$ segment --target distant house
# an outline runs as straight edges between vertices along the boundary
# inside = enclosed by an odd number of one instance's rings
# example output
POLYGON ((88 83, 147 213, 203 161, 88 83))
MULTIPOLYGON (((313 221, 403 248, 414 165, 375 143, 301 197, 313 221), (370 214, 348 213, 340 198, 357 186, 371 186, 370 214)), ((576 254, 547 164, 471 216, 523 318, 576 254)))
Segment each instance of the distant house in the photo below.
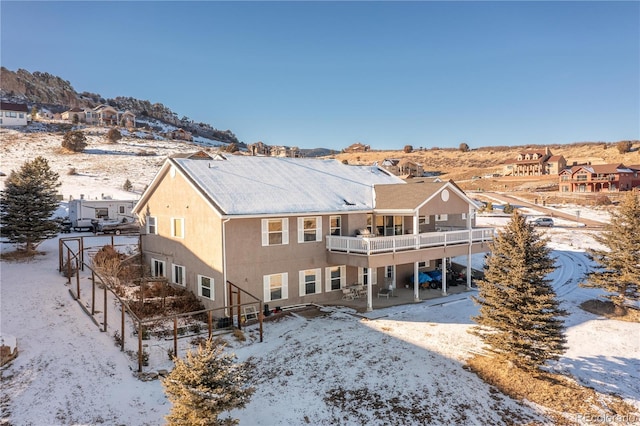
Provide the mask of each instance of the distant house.
POLYGON ((628 167, 622 164, 605 164, 601 165, 580 165, 566 168, 559 173, 559 191, 564 193, 571 192, 610 192, 630 190, 640 186, 640 167, 636 166, 628 167))
POLYGON ((0 125, 4 127, 7 126, 26 126, 30 120, 28 108, 26 104, 22 104, 5 102, 0 102, 0 125))
POLYGON ((192 133, 185 130, 181 128, 178 128, 178 129, 165 133, 165 136, 170 139, 179 140, 189 141, 193 141, 193 138, 192 133))
POLYGON ((86 122, 86 115, 85 110, 77 107, 75 107, 67 111, 61 112, 61 119, 72 122, 82 122, 82 123, 86 122))
POLYGON ((527 151, 519 153, 515 159, 505 162, 505 175, 516 176, 533 176, 552 175, 557 174, 566 167, 566 161, 562 155, 553 155, 548 147, 544 151, 540 150, 536 151, 527 151))
POLYGON ((263 302, 282 308, 311 303, 339 302, 355 283, 366 288, 367 309, 372 310, 372 299, 380 288, 394 288, 420 300, 418 268, 433 269, 453 256, 467 256, 470 270, 471 253, 488 252, 494 229, 475 227, 476 204, 453 182, 430 183, 421 179, 408 183, 377 167, 345 165, 336 160, 298 159, 255 156, 215 155, 200 152, 190 155, 177 155, 167 159, 133 210, 147 230, 141 237, 144 257, 154 276, 166 276, 173 285, 189 289, 209 308, 224 308, 233 303, 228 282, 263 302))
POLYGON ((257 156, 269 156, 270 154, 270 146, 266 144, 265 145, 262 141, 258 141, 258 142, 251 144, 248 145, 247 148, 250 155, 257 156))
POLYGON ((407 176, 418 177, 423 176, 424 172, 423 166, 419 163, 406 159, 386 159, 381 163, 381 167, 391 173, 397 176, 407 176))
POLYGON ((265 156, 280 157, 297 158, 302 157, 302 154, 298 147, 276 146, 271 146, 267 145, 260 141, 253 144, 248 145, 247 147, 249 155, 254 156, 265 156))
POLYGON ((74 108, 68 111, 69 115, 66 116, 70 118, 62 118, 66 120, 73 120, 73 113, 79 114, 81 123, 94 124, 100 126, 111 126, 134 127, 136 126, 136 115, 130 111, 120 112, 110 105, 103 104, 91 109, 84 109, 81 113, 74 108), (84 120, 82 117, 82 112, 84 115, 84 120))
POLYGON ((135 114, 127 110, 127 111, 122 112, 119 117, 119 121, 120 126, 130 128, 135 128, 136 123, 136 119, 135 114))
POLYGON ((361 143, 354 143, 348 147, 343 150, 344 152, 349 153, 365 152, 370 151, 370 147, 369 145, 365 145, 361 143))

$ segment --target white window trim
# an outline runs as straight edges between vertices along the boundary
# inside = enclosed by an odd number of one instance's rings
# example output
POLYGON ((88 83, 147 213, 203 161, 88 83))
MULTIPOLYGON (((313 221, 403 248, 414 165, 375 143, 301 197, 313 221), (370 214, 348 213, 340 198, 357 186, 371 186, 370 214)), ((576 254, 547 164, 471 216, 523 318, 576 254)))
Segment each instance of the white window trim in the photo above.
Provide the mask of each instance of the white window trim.
POLYGON ((184 266, 176 264, 172 264, 172 282, 177 285, 184 287, 186 287, 186 269, 184 266), (182 270, 182 278, 183 282, 179 282, 177 281, 176 272, 176 268, 178 268, 182 270))
POLYGON ((263 276, 263 294, 265 302, 271 302, 271 292, 270 281, 272 276, 278 276, 278 275, 282 276, 282 287, 281 292, 282 296, 281 299, 277 299, 274 301, 282 301, 288 299, 288 273, 281 273, 279 274, 271 274, 263 276))
POLYGON ((435 216, 435 221, 438 222, 443 222, 448 220, 448 214, 440 214, 435 216))
POLYGON ((341 236, 342 234, 341 230, 342 224, 342 217, 339 215, 331 215, 329 219, 329 234, 332 235, 341 236), (338 218, 339 226, 335 227, 332 226, 332 222, 334 218, 338 218), (335 230, 339 231, 338 232, 337 234, 333 234, 334 229, 335 230))
POLYGON ((308 216, 306 217, 300 217, 297 219, 298 229, 298 243, 303 243, 322 242, 322 216, 308 216), (316 223, 315 234, 316 232, 316 237, 314 241, 304 241, 304 221, 307 219, 315 219, 316 223))
POLYGON ((158 234, 157 225, 157 217, 153 216, 147 216, 146 225, 146 230, 147 234, 151 234, 156 235, 158 234), (153 225, 151 225, 151 220, 153 220, 153 225), (152 230, 152 226, 153 228, 153 233, 152 230))
POLYGON ((428 215, 422 215, 424 216, 419 216, 419 222, 418 220, 419 225, 428 225, 430 222, 430 216, 428 215))
POLYGON ((280 218, 282 219, 274 218, 270 219, 261 219, 262 246, 268 246, 285 245, 289 244, 288 219, 289 218, 280 218), (282 244, 269 244, 269 221, 273 220, 280 220, 282 225, 282 244))
MULTIPOLYGON (((369 268, 358 267, 358 284, 364 284, 364 279, 365 271, 369 268)), ((377 284, 377 268, 372 268, 372 273, 371 282, 372 286, 377 284)))
POLYGON ((317 294, 321 293, 322 289, 321 268, 311 269, 303 270, 299 271, 299 296, 303 296, 311 294, 317 294), (306 291, 306 283, 305 279, 307 271, 313 271, 315 276, 315 285, 316 283, 315 289, 316 289, 315 293, 311 293, 307 294, 306 291))
POLYGON ((209 300, 215 300, 214 283, 214 279, 210 277, 201 275, 197 275, 198 281, 198 295, 209 300), (206 296, 202 294, 203 285, 202 287, 203 278, 205 278, 209 279, 210 283, 209 292, 210 290, 210 296, 206 296))
POLYGON ((171 220, 171 236, 174 238, 184 239, 185 235, 184 229, 185 227, 185 219, 181 217, 172 217, 171 220), (175 223, 178 219, 179 220, 181 229, 180 228, 181 233, 181 237, 176 235, 175 223))
MULTIPOLYGON (((332 281, 331 278, 331 269, 337 266, 325 267, 325 292, 335 291, 339 291, 339 289, 332 290, 331 285, 332 281)), ((338 266, 340 270, 340 289, 345 288, 346 284, 346 265, 338 266)))
POLYGON ((461 219, 464 220, 466 220, 467 216, 467 213, 462 213, 461 215, 461 219))
POLYGON ((166 277, 166 262, 158 259, 152 258, 151 259, 151 272, 153 276, 159 276, 166 277), (164 273, 164 275, 155 275, 155 263, 158 263, 162 265, 162 269, 164 273))

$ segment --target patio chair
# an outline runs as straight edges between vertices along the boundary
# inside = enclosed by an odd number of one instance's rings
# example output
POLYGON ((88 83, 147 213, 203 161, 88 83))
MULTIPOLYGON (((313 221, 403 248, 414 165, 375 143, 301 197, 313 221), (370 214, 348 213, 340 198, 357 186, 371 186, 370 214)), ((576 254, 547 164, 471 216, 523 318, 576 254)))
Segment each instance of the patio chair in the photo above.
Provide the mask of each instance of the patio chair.
POLYGON ((250 320, 254 320, 258 319, 258 311, 255 306, 246 306, 242 308, 243 311, 242 318, 245 322, 250 320))
POLYGON ((349 288, 344 288, 342 289, 343 297, 342 295, 342 300, 354 300, 355 298, 354 292, 349 288))

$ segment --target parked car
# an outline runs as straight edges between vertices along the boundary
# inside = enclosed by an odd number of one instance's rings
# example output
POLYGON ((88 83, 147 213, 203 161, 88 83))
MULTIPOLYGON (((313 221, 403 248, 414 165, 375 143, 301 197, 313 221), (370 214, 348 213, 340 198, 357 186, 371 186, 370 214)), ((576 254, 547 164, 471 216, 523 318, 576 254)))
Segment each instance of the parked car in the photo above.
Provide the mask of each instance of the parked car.
POLYGON ((534 226, 547 227, 553 227, 554 223, 553 219, 546 217, 540 217, 531 222, 534 226))

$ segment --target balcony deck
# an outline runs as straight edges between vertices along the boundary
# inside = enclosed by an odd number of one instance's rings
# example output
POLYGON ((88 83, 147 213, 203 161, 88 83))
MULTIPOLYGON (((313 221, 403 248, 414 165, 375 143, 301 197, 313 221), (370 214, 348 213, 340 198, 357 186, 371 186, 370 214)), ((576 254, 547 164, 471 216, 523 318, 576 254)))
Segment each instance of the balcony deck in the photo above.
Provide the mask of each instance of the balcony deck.
POLYGON ((493 240, 495 228, 475 228, 462 230, 439 232, 431 232, 419 234, 374 237, 360 236, 355 237, 339 236, 326 236, 326 247, 327 251, 367 255, 381 254, 409 250, 416 250, 428 248, 445 247, 452 245, 489 242, 493 240))

